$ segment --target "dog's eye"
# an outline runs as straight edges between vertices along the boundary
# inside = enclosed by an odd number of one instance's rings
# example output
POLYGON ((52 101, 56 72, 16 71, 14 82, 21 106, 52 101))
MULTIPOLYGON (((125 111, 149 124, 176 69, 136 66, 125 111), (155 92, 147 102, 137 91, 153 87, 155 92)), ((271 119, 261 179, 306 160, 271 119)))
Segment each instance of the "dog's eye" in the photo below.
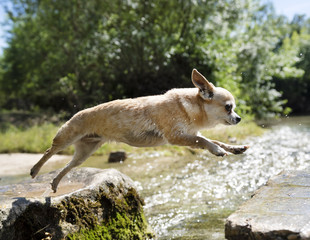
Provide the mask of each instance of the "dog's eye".
POLYGON ((225 104, 225 108, 227 112, 230 112, 232 109, 232 105, 231 104, 227 104, 226 106, 225 104))

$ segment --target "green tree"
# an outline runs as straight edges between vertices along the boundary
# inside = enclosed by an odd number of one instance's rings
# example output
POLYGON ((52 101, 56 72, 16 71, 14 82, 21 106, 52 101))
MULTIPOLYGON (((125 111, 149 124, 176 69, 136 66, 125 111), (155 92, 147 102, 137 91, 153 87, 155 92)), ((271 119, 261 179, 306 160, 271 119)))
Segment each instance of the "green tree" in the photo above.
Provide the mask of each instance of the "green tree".
POLYGON ((36 107, 45 108, 51 107, 55 110, 65 109, 73 112, 79 109, 113 99, 161 93, 173 87, 191 87, 190 75, 192 68, 196 67, 217 85, 227 88, 234 94, 240 105, 240 111, 247 114, 252 113, 258 117, 271 116, 282 111, 284 102, 271 79, 275 76, 299 78, 303 73, 295 67, 300 59, 296 57, 295 48, 288 48, 291 43, 295 44, 295 36, 289 35, 287 24, 282 18, 276 16, 271 6, 261 5, 258 0, 215 0, 201 1, 189 0, 157 1, 121 0, 114 1, 98 0, 85 1, 81 0, 66 1, 56 0, 14 0, 14 11, 8 12, 12 23, 11 37, 7 48, 1 61, 0 82, 0 89, 6 96, 3 104, 12 107, 16 106, 28 109, 36 107))
POLYGON ((303 70, 304 72, 301 78, 295 75, 285 77, 277 75, 275 75, 273 79, 276 85, 276 88, 283 92, 283 98, 287 99, 287 106, 293 109, 293 113, 298 114, 310 114, 310 107, 308 103, 310 102, 310 98, 309 94, 310 90, 310 19, 306 20, 304 16, 296 15, 293 20, 289 25, 290 29, 289 36, 295 42, 291 43, 288 41, 283 43, 289 51, 298 51, 299 62, 296 63, 296 67, 303 70))
POLYGON ((257 118, 273 117, 278 114, 284 112, 288 112, 288 109, 282 108, 286 101, 281 98, 281 93, 275 89, 275 85, 272 80, 274 76, 285 78, 292 76, 299 77, 303 74, 302 70, 296 68, 295 65, 300 59, 297 57, 299 49, 298 40, 287 36, 289 31, 288 25, 286 21, 283 17, 276 16, 272 7, 268 5, 262 7, 257 5, 255 10, 248 16, 241 29, 243 37, 240 43, 238 71, 242 77, 241 88, 243 92, 245 101, 247 106, 251 106, 251 110, 257 118))

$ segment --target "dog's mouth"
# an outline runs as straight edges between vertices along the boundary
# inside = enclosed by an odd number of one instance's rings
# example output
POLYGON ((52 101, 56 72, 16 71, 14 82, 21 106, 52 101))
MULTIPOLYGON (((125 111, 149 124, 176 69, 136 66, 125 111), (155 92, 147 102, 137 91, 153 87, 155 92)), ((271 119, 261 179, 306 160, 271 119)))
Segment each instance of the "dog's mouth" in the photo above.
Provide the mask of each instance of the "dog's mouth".
POLYGON ((234 125, 232 123, 226 120, 225 121, 225 125, 234 125))
POLYGON ((225 120, 225 125, 234 125, 238 124, 238 122, 234 120, 228 121, 230 120, 225 120))

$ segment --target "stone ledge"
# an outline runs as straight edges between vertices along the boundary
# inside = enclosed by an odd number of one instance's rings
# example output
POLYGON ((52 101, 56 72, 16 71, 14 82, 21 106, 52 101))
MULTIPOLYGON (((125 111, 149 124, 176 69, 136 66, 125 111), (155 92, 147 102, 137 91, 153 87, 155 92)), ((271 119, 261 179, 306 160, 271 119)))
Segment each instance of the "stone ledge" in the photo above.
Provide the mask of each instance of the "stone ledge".
POLYGON ((139 196, 134 187, 133 181, 127 176, 114 169, 108 169, 81 168, 75 169, 65 176, 59 187, 59 191, 55 194, 51 193, 49 181, 58 173, 54 172, 42 175, 35 179, 27 181, 22 183, 5 186, 0 186, 0 239, 10 240, 29 239, 100 239, 100 237, 106 239, 151 239, 153 236, 144 217, 142 205, 143 201, 139 196))
POLYGON ((310 173, 303 171, 284 171, 269 180, 266 185, 257 190, 251 199, 246 202, 234 213, 227 218, 225 226, 225 235, 226 239, 233 240, 264 239, 264 240, 275 239, 287 239, 291 240, 298 239, 310 239, 310 173))

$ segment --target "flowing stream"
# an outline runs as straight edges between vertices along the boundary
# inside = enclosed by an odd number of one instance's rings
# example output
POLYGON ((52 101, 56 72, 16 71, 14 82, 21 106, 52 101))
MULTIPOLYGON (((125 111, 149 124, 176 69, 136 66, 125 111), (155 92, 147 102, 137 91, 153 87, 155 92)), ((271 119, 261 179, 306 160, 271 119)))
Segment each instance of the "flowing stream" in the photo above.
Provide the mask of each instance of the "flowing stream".
MULTIPOLYGON (((245 139, 244 143, 251 146, 244 155, 231 155, 223 158, 215 157, 205 151, 199 151, 199 154, 190 154, 186 156, 174 157, 164 156, 156 152, 152 153, 148 152, 144 155, 133 155, 122 164, 111 165, 135 180, 139 191, 145 200, 145 211, 147 219, 157 235, 158 239, 206 239, 215 240, 225 239, 224 234, 225 219, 253 194, 256 189, 266 183, 268 179, 284 170, 299 170, 310 169, 310 117, 296 117, 287 119, 271 127, 263 136, 245 139)), ((84 166, 108 167, 104 161, 93 158, 84 166)))
MULTIPOLYGON (((201 239, 220 240, 225 239, 224 234, 225 219, 253 194, 256 189, 266 183, 268 179, 284 170, 310 170, 310 117, 297 117, 288 119, 271 127, 263 136, 245 139, 244 143, 252 146, 242 155, 231 155, 223 158, 215 157, 204 151, 199 151, 182 156, 170 156, 163 152, 155 152, 145 151, 145 154, 131 154, 127 160, 123 163, 108 164, 105 157, 92 157, 85 162, 83 166, 103 168, 115 168, 131 177, 135 182, 140 193, 145 201, 144 209, 147 219, 157 236, 159 240, 172 239, 201 239)), ((54 169, 62 167, 64 162, 55 166, 54 169)))

